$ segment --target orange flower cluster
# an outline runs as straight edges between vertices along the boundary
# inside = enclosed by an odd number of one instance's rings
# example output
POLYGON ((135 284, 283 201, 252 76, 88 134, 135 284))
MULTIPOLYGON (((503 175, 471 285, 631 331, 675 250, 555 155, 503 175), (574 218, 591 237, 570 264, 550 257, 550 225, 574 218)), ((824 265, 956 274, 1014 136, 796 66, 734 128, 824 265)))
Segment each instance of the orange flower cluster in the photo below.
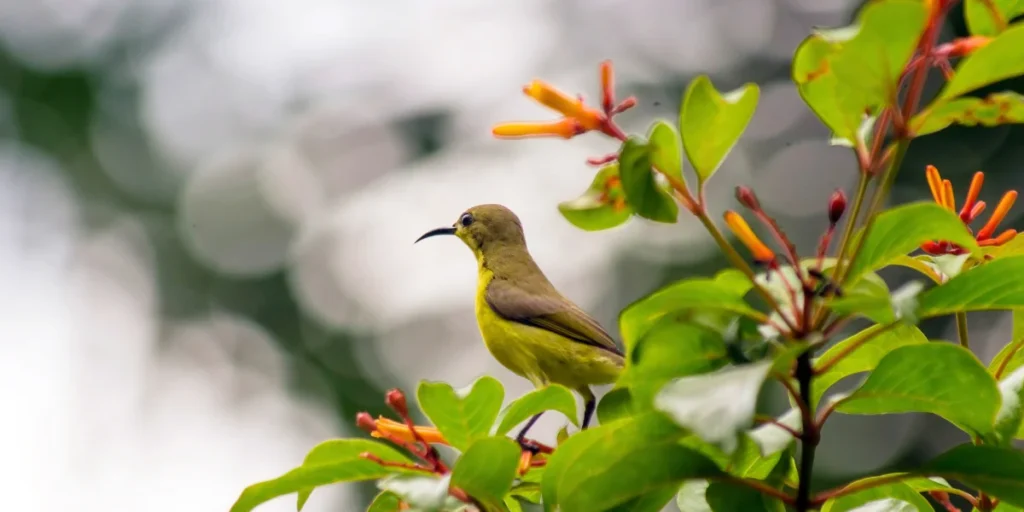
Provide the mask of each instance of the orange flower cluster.
MULTIPOLYGON (((993 237, 998 226, 1004 219, 1016 200, 1017 194, 1016 190, 1009 190, 1000 200, 988 221, 974 236, 981 246, 1000 246, 1012 240, 1017 234, 1016 230, 1008 229, 993 237)), ((979 171, 973 177, 964 203, 958 214, 960 218, 972 233, 970 225, 986 208, 986 202, 978 200, 984 180, 984 173, 979 171)), ((926 169, 926 177, 935 202, 951 211, 956 212, 955 196, 950 180, 942 178, 936 166, 928 165, 926 169)), ((921 246, 922 251, 933 255, 966 253, 965 249, 956 244, 946 241, 929 241, 921 246)))
POLYGON ((546 122, 509 122, 496 125, 492 130, 493 135, 500 138, 514 138, 556 136, 567 139, 594 129, 616 138, 625 139, 625 134, 610 120, 613 116, 635 106, 636 102, 635 98, 631 97, 616 105, 614 98, 614 81, 612 64, 609 60, 601 64, 600 72, 602 93, 602 110, 587 106, 581 96, 574 97, 541 80, 534 80, 522 88, 524 93, 539 103, 561 114, 562 119, 546 122))
MULTIPOLYGON (((375 428, 369 433, 373 438, 396 439, 411 443, 417 441, 416 437, 411 428, 404 424, 378 415, 378 419, 374 422, 375 428)), ((428 426, 414 426, 416 433, 423 440, 428 443, 433 444, 449 445, 448 441, 442 435, 437 428, 428 426)))

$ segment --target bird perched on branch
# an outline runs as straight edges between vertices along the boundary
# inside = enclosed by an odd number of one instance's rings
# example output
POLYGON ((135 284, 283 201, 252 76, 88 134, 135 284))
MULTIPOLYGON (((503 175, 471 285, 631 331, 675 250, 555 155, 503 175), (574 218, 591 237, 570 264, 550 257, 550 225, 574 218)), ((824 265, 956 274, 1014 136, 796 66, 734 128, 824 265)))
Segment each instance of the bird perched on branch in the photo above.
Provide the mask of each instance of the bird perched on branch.
MULTIPOLYGON (((478 264, 478 283, 475 308, 477 321, 486 347, 501 364, 516 374, 529 380, 538 388, 554 383, 573 389, 583 397, 585 403, 582 428, 587 429, 595 410, 596 399, 589 386, 614 383, 624 366, 624 355, 609 334, 591 317, 557 290, 542 272, 528 252, 521 222, 513 212, 501 205, 491 204, 472 207, 460 215, 454 226, 433 229, 415 241, 439 235, 455 235, 473 251, 478 264)), ((543 413, 533 416, 515 437, 522 446, 526 433, 543 413)))

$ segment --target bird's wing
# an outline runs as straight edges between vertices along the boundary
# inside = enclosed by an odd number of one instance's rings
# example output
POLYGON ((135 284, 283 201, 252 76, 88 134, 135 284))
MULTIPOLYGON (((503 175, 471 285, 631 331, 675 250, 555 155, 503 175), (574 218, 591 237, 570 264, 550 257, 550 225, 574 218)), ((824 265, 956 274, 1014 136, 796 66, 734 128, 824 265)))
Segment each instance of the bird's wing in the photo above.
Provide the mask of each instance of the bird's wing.
POLYGON ((622 352, 611 337, 595 320, 573 303, 557 294, 537 294, 522 289, 503 279, 495 279, 489 284, 484 299, 496 313, 505 319, 544 329, 558 334, 575 341, 607 350, 621 356, 622 352))

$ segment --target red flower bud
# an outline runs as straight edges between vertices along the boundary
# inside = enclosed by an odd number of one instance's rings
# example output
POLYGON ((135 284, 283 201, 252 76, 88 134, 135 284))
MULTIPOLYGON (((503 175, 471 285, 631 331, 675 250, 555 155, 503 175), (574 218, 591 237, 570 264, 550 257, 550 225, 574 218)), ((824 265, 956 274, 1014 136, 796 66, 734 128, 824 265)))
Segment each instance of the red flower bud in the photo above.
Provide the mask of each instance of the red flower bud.
POLYGON ((404 418, 408 417, 408 412, 406 398, 403 392, 396 388, 389 391, 386 396, 386 404, 394 410, 401 416, 404 418))
POLYGON ((356 417, 356 425, 361 429, 371 434, 377 430, 377 426, 376 422, 369 413, 365 412, 359 412, 356 417))
POLYGON ((847 204, 847 199, 845 194, 842 189, 836 189, 830 197, 828 207, 828 215, 830 224, 834 226, 839 222, 845 211, 847 204))
POLYGON ((743 186, 736 186, 736 198, 741 204, 750 209, 755 211, 760 209, 759 201, 753 191, 749 187, 743 186))

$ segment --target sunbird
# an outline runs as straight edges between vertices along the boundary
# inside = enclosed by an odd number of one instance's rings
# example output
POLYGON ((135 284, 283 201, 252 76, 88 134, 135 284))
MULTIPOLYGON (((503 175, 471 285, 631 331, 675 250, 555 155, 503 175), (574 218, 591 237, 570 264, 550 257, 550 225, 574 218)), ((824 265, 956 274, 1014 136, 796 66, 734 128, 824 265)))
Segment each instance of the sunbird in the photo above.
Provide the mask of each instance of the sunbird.
MULTIPOLYGON (((527 379, 538 389, 554 382, 580 393, 585 403, 581 429, 586 429, 596 408, 596 398, 589 386, 614 383, 624 367, 624 354, 601 325, 557 290, 537 265, 528 251, 521 222, 513 212, 501 205, 487 204, 472 207, 461 214, 452 226, 434 229, 421 236, 416 242, 436 235, 455 235, 471 249, 478 263, 478 281, 475 305, 475 314, 483 340, 490 353, 504 366, 516 374, 527 379)), ((543 413, 530 418, 515 439, 522 445, 526 434, 543 413)))

